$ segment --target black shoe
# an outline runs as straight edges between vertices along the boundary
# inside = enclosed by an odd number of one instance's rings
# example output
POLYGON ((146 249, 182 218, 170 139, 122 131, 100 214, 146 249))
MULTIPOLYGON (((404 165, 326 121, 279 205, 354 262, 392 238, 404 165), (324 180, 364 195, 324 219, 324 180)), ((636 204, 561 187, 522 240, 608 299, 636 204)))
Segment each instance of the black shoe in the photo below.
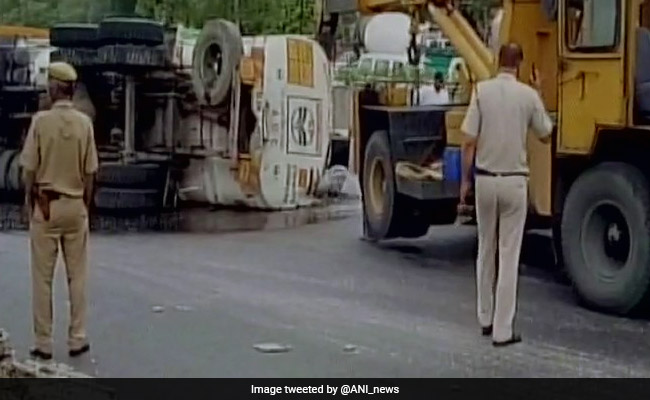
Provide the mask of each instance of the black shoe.
POLYGON ((496 347, 504 347, 522 342, 522 338, 520 335, 514 334, 513 335, 509 340, 502 342, 493 342, 493 346, 496 347))
POLYGON ((493 332, 493 327, 491 326, 487 327, 482 327, 482 336, 491 336, 493 332))
POLYGON ((90 346, 91 345, 87 344, 82 347, 78 349, 74 350, 72 348, 69 352, 69 356, 74 358, 79 357, 90 351, 90 346))
POLYGON ((31 349, 29 353, 32 358, 39 360, 47 361, 52 360, 53 356, 51 353, 47 353, 35 348, 31 349))

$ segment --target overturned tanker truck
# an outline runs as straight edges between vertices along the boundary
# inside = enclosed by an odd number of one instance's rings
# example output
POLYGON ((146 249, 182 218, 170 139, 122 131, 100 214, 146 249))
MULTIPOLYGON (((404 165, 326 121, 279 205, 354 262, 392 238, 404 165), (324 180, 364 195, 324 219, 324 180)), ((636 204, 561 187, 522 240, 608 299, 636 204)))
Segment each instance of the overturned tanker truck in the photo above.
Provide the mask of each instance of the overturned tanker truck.
MULTIPOLYGON (((97 24, 62 24, 50 28, 51 61, 67 61, 78 69, 79 79, 75 101, 78 108, 93 119, 100 160, 94 206, 101 210, 155 210, 177 206, 182 201, 273 210, 288 209, 316 204, 316 189, 327 165, 331 126, 330 79, 326 54, 316 42, 306 37, 289 35, 243 38, 237 26, 225 20, 210 20, 188 46, 188 29, 167 28, 151 19, 134 18, 108 18, 97 24)), ((20 192, 18 155, 32 116, 37 110, 43 90, 33 81, 17 83, 3 78, 0 90, 0 119, 14 121, 0 132, 0 191, 5 194, 20 192), (16 102, 15 90, 21 92, 21 100, 16 102)), ((14 42, 12 51, 3 51, 12 59, 17 54, 14 42)))

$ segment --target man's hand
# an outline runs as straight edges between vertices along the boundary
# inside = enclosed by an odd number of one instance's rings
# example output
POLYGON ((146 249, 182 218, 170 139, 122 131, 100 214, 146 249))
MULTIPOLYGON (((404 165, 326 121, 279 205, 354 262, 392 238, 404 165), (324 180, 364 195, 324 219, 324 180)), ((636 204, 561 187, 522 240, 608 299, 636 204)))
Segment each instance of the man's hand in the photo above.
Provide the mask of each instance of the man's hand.
POLYGON ((33 215, 34 209, 33 211, 32 200, 30 196, 26 196, 25 203, 23 207, 23 223, 29 224, 33 215))
POLYGON ((542 79, 540 75, 539 70, 533 65, 531 74, 530 79, 530 85, 536 90, 541 93, 542 89, 542 79))

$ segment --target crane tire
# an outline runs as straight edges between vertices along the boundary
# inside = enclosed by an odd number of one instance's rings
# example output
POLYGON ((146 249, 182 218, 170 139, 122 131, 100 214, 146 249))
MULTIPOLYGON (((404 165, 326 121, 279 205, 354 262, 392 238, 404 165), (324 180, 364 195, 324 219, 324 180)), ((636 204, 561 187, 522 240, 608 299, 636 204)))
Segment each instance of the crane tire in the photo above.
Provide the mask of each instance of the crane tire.
POLYGON ((561 235, 564 262, 569 276, 579 297, 586 306, 615 314, 629 314, 644 309, 650 299, 650 189, 647 179, 638 168, 624 163, 607 161, 583 173, 573 184, 567 197, 562 216, 561 235))
POLYGON ((363 197, 364 201, 364 214, 366 221, 366 232, 369 239, 380 240, 400 237, 409 238, 415 238, 423 236, 428 232, 430 224, 429 218, 422 213, 422 202, 412 199, 397 192, 395 177, 389 142, 388 133, 384 131, 378 131, 373 133, 367 144, 364 161, 363 197))
POLYGON ((229 21, 217 19, 206 22, 196 44, 193 56, 193 69, 192 74, 194 90, 198 100, 202 105, 217 106, 224 104, 228 99, 231 87, 232 77, 236 73, 243 50, 243 46, 241 34, 237 26, 229 21), (218 55, 222 59, 218 71, 214 71, 213 61, 218 55))

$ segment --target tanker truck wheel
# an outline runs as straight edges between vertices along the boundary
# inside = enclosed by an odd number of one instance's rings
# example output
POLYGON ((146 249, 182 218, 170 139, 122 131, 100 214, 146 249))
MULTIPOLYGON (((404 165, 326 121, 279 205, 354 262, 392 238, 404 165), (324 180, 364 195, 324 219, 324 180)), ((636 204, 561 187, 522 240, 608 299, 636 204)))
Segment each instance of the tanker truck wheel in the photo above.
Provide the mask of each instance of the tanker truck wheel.
POLYGON ((115 188, 127 188, 156 189, 161 190, 164 186, 167 173, 167 168, 157 164, 132 164, 110 163, 102 163, 97 174, 96 182, 99 186, 115 188))
POLYGON ((646 177, 635 167, 622 163, 603 163, 580 176, 571 188, 564 207, 561 228, 562 249, 568 274, 580 299, 589 307, 617 314, 627 314, 641 310, 650 298, 650 190, 646 177))
POLYGON ((156 21, 144 18, 130 17, 110 17, 103 20, 99 25, 97 36, 99 42, 103 45, 132 45, 155 46, 163 45, 165 37, 165 30, 163 25, 156 21))
POLYGON ((364 163, 364 205, 367 233, 369 239, 378 240, 401 237, 414 238, 424 236, 429 230, 429 220, 420 211, 419 202, 402 195, 397 192, 388 136, 388 132, 380 131, 372 135, 366 147, 364 163))
POLYGON ((65 23, 63 24, 57 24, 50 29, 50 44, 55 47, 60 48, 96 48, 98 44, 98 24, 65 23))
POLYGON ((228 100, 233 76, 237 69, 243 50, 242 38, 237 26, 231 22, 224 20, 213 20, 206 23, 196 43, 193 56, 193 70, 192 75, 195 94, 200 104, 211 106, 218 106, 223 104, 228 100))

